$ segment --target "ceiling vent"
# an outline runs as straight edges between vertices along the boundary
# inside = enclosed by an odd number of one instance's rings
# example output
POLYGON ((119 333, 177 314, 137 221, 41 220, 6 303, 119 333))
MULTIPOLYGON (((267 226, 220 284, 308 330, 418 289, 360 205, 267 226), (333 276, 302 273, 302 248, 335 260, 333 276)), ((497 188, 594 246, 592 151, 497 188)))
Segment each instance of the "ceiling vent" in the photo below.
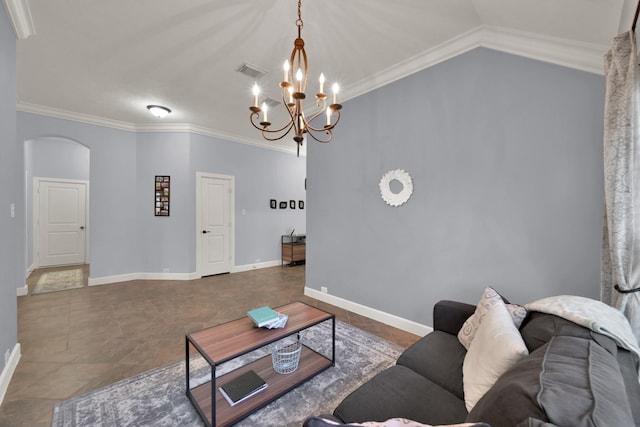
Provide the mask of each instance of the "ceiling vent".
POLYGON ((235 70, 252 78, 257 79, 258 79, 266 74, 267 72, 254 65, 243 63, 235 70))
POLYGON ((272 98, 269 97, 264 100, 264 102, 270 107, 275 107, 281 104, 282 103, 272 98))

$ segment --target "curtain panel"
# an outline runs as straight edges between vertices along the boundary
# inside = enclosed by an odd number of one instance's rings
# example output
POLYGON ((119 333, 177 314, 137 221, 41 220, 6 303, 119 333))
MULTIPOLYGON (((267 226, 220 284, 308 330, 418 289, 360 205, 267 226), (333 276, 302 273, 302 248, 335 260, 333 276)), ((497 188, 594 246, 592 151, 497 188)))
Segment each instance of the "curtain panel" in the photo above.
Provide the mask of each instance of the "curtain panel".
POLYGON ((614 38, 612 46, 605 56, 605 79, 606 83, 603 151, 604 157, 605 198, 604 207, 601 278, 601 300, 623 312, 629 320, 636 337, 640 342, 640 292, 633 292, 640 288, 640 168, 639 81, 640 73, 636 46, 635 31, 629 31, 614 38))

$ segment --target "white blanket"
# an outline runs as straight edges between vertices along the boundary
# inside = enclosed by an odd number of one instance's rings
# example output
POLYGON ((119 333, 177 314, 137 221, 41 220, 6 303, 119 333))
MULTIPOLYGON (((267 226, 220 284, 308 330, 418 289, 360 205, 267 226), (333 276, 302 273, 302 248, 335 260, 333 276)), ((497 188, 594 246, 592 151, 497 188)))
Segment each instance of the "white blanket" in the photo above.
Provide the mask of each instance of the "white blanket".
POLYGON ((525 305, 526 310, 535 311, 556 315, 613 339, 621 347, 626 349, 635 354, 640 378, 640 349, 627 318, 618 310, 602 302, 583 297, 560 295, 541 299, 525 305))

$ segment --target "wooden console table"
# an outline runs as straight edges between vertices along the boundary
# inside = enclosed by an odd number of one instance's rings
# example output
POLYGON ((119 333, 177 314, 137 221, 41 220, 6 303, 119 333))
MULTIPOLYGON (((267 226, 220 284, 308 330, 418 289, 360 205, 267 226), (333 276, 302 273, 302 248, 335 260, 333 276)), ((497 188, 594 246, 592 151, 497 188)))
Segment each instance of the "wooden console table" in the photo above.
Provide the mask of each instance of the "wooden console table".
POLYGON ((304 382, 335 364, 335 319, 334 315, 300 302, 295 302, 273 309, 289 316, 286 327, 277 329, 256 328, 247 316, 243 318, 186 335, 186 394, 207 426, 226 426, 237 422, 263 407, 304 382), (274 371, 270 354, 221 376, 216 379, 216 366, 271 344, 279 340, 329 320, 332 322, 332 336, 331 357, 326 356, 309 347, 304 342, 297 370, 289 374, 280 374, 274 371), (223 384, 249 370, 254 370, 269 386, 255 395, 233 406, 229 405, 220 392, 216 384, 223 384), (190 365, 199 357, 204 358, 210 367, 211 379, 203 384, 192 384, 190 365))
POLYGON ((292 264, 301 261, 305 261, 306 257, 306 235, 281 235, 281 267, 286 260, 292 264))

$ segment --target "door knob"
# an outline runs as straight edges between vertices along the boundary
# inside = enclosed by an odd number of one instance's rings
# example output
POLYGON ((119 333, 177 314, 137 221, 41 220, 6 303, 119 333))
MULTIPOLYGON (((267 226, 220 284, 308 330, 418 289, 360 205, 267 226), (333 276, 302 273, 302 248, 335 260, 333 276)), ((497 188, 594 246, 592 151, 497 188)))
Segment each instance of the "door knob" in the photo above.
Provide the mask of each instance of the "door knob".
POLYGON ((80 229, 83 230, 86 228, 83 226, 81 226, 80 229))
POLYGON ((203 230, 202 233, 202 234, 206 234, 209 232, 207 230, 203 230))

